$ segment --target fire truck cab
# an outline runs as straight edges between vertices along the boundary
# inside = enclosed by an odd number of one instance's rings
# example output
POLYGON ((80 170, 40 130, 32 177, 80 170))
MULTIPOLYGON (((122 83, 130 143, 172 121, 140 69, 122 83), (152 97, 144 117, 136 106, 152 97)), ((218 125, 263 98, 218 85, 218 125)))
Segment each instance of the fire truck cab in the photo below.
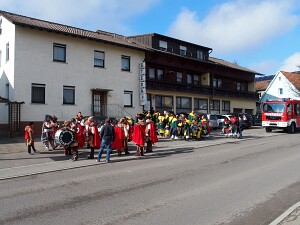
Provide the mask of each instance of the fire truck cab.
POLYGON ((285 99, 268 100, 263 104, 262 111, 262 126, 266 128, 266 132, 270 132, 274 129, 282 129, 287 132, 290 133, 294 133, 296 129, 300 129, 300 100, 295 100, 287 98, 285 99))

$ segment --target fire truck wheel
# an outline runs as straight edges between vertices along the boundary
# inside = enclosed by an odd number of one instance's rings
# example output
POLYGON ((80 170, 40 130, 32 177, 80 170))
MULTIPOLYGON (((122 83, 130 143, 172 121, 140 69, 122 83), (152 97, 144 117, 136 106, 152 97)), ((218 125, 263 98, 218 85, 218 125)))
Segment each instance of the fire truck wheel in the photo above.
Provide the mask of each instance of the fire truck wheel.
POLYGON ((295 123, 292 123, 288 128, 288 133, 293 134, 295 131, 295 123))
POLYGON ((267 133, 273 132, 272 131, 272 129, 268 127, 265 128, 265 129, 267 133))

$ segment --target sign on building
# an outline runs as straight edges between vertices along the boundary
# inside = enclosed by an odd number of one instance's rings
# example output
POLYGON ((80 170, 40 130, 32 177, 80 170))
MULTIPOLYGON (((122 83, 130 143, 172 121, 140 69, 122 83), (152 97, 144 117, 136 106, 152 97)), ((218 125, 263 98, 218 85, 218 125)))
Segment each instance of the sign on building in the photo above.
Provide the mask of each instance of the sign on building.
POLYGON ((145 105, 147 100, 146 89, 146 66, 145 62, 142 62, 140 65, 140 74, 139 78, 140 84, 140 105, 145 105))

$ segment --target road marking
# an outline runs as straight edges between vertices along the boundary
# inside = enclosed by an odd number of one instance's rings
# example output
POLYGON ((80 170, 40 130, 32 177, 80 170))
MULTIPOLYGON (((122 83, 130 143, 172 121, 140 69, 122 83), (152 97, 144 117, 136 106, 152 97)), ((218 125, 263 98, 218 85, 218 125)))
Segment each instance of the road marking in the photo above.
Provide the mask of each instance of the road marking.
POLYGON ((289 215, 297 208, 300 207, 300 202, 297 203, 291 207, 282 214, 272 222, 268 225, 277 225, 281 222, 289 215))

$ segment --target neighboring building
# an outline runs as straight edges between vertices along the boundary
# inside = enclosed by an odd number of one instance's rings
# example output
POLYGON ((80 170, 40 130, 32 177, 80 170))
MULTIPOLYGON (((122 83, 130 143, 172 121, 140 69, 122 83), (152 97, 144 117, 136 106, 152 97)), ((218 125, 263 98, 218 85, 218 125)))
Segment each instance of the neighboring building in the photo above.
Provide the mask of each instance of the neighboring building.
POLYGON ((210 113, 227 114, 231 112, 244 112, 252 114, 256 114, 256 103, 258 100, 258 95, 255 91, 255 75, 259 73, 220 59, 209 57, 213 49, 154 33, 149 34, 128 37, 128 39, 136 43, 142 43, 155 50, 147 51, 145 59, 146 74, 147 100, 146 109, 152 107, 160 112, 172 110, 177 113, 184 112, 189 112, 193 110, 200 113, 210 113))
POLYGON ((37 131, 46 114, 58 116, 59 121, 69 120, 74 117, 80 110, 83 115, 132 116, 143 110, 139 97, 139 85, 140 63, 144 60, 146 48, 141 44, 130 42, 123 36, 101 31, 94 32, 54 23, 1 11, 0 12, 0 96, 5 101, 0 101, 0 133, 6 132, 9 123, 19 122, 9 120, 14 117, 9 110, 5 99, 12 102, 25 102, 21 106, 20 126, 22 131, 25 125, 30 121, 36 122, 37 131))
POLYGON ((300 74, 296 72, 290 72, 278 71, 268 86, 264 93, 261 97, 259 102, 260 104, 264 102, 268 99, 278 99, 283 98, 300 99, 300 74))

